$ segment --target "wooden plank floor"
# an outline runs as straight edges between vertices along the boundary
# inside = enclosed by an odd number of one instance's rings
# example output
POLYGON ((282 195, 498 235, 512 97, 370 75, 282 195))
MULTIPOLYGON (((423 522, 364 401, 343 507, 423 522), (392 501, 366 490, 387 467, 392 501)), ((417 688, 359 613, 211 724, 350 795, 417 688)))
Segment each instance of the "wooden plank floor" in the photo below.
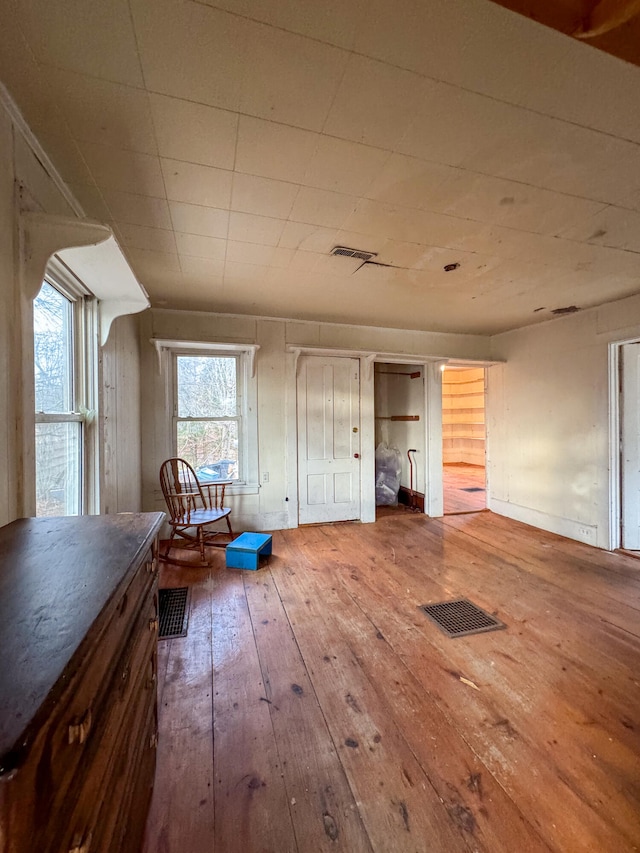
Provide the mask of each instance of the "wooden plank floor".
POLYGON ((451 463, 443 465, 443 484, 444 510, 445 514, 479 511, 485 509, 486 505, 485 476, 485 469, 481 466, 451 463), (465 490, 471 488, 480 489, 480 491, 470 492, 465 490))
POLYGON ((275 532, 272 561, 257 572, 225 570, 223 552, 216 552, 214 569, 162 568, 161 585, 194 587, 188 637, 160 642, 158 774, 147 829, 145 853, 313 853, 320 851, 395 853, 538 853, 623 853, 640 849, 640 562, 628 556, 603 552, 485 512, 437 519, 407 513, 383 516, 373 525, 350 523, 275 532), (507 630, 450 640, 427 621, 418 605, 464 595, 507 623, 507 630))

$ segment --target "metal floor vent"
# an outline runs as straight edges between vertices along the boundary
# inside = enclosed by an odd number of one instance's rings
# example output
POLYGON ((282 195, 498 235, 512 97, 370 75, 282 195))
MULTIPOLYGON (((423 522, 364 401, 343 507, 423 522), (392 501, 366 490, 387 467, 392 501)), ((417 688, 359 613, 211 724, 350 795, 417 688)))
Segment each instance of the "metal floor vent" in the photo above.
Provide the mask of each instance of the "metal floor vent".
POLYGON ((190 597, 190 588, 186 587, 159 589, 159 639, 164 639, 184 637, 187 633, 190 597))
POLYGON ((461 488, 462 491, 470 493, 479 492, 484 492, 486 488, 480 487, 464 487, 466 488, 461 488))
POLYGON ((451 601, 424 605, 420 606, 428 618, 433 622, 449 637, 454 638, 506 628, 505 624, 465 598, 461 598, 451 601))

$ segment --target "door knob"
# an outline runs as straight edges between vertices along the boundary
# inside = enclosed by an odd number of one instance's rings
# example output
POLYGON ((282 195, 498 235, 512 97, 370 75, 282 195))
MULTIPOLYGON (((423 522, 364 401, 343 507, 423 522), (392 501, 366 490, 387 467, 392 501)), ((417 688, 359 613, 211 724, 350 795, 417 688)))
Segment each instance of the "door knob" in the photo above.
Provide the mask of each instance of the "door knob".
POLYGON ((354 453, 354 458, 358 459, 359 457, 360 459, 360 454, 358 453, 354 453))

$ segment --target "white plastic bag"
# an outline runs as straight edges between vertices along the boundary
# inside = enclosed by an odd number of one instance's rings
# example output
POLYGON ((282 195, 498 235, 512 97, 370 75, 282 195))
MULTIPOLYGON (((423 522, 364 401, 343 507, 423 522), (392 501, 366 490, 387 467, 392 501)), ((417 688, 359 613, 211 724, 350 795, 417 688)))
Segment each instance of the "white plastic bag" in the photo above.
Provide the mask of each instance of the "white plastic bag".
POLYGON ((402 465, 401 453, 399 449, 390 447, 382 441, 376 449, 375 457, 376 471, 375 489, 377 506, 395 506, 398 502, 402 465))

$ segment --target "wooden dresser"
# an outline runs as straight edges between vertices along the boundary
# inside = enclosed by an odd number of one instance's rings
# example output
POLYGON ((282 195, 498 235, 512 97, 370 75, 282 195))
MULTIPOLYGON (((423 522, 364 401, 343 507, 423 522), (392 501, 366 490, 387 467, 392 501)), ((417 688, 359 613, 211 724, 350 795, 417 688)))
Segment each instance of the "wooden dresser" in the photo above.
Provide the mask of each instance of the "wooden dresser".
POLYGON ((163 512, 74 518, 20 519, 0 529, 0 853, 137 853, 141 844, 154 777, 157 734, 156 666, 157 660, 157 537, 164 518, 163 512))

